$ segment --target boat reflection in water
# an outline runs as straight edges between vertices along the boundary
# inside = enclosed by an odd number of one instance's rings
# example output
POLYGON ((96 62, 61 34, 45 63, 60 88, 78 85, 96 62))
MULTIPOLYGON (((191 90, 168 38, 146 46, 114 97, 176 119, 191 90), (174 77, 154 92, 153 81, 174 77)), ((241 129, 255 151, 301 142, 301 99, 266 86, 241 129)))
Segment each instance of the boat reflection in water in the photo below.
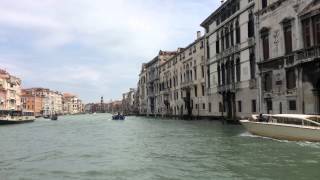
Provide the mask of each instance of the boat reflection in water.
POLYGON ((247 120, 242 120, 240 121, 250 133, 261 136, 284 140, 301 141, 320 141, 320 116, 312 115, 307 115, 285 114, 277 114, 273 115, 261 114, 259 115, 252 115, 252 117, 247 120))
POLYGON ((14 124, 25 123, 32 122, 36 119, 33 112, 13 111, 15 110, 1 110, 0 113, 0 125, 7 124, 14 124))

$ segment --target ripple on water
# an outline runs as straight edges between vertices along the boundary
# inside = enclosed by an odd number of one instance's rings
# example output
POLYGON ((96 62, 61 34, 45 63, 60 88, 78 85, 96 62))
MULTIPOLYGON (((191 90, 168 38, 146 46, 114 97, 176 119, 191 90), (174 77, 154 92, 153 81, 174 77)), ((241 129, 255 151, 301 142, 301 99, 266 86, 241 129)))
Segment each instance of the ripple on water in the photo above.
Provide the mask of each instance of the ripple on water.
POLYGON ((283 141, 251 135, 240 126, 223 126, 215 122, 199 121, 178 121, 144 118, 132 118, 128 117, 126 121, 120 122, 109 121, 111 116, 98 114, 93 116, 76 116, 60 117, 58 122, 46 121, 37 122, 27 125, 16 126, 16 131, 1 126, 1 138, 5 139, 5 145, 1 144, 0 153, 0 180, 14 180, 21 179, 44 180, 66 179, 85 180, 89 179, 100 180, 155 180, 188 180, 237 179, 313 179, 318 178, 318 166, 320 159, 320 143, 298 142, 283 141), (305 177, 298 178, 300 174, 305 177))

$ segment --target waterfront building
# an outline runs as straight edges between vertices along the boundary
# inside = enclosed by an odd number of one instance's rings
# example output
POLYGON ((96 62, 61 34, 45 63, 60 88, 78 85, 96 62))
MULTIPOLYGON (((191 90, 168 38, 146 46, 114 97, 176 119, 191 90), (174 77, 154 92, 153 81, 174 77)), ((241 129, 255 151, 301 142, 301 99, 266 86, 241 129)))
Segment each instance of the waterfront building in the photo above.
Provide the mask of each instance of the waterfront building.
POLYGON ((122 100, 114 100, 116 101, 112 101, 108 103, 107 104, 107 112, 110 113, 114 114, 119 113, 121 113, 123 111, 122 108, 123 107, 122 104, 122 100))
POLYGON ((62 100, 63 108, 63 114, 76 114, 83 113, 84 111, 84 105, 82 104, 82 100, 80 99, 75 95, 68 93, 64 93, 63 96, 62 100))
POLYGON ((316 114, 320 114, 320 63, 319 59, 320 53, 320 2, 317 0, 274 0, 270 1, 262 0, 256 0, 256 4, 255 13, 257 18, 256 29, 258 35, 256 39, 260 73, 261 91, 260 89, 261 99, 261 112, 266 113, 283 113, 316 114))
POLYGON ((27 88, 29 89, 24 89, 24 92, 29 96, 34 96, 40 98, 42 101, 41 106, 42 104, 42 108, 41 112, 42 116, 49 116, 53 114, 62 114, 62 93, 61 93, 57 91, 53 91, 47 88, 27 88))
POLYGON ((42 116, 43 104, 42 106, 43 100, 44 99, 40 96, 36 96, 36 95, 31 93, 30 91, 22 89, 21 101, 23 109, 23 111, 32 112, 34 112, 35 117, 39 117, 42 116))
POLYGON ((7 71, 0 69, 0 109, 3 110, 20 110, 22 109, 21 102, 21 80, 18 78, 14 76, 9 74, 7 71))
POLYGON ((256 113, 280 113, 320 114, 320 64, 319 60, 320 28, 320 2, 316 0, 227 0, 205 20, 200 24, 206 31, 204 38, 199 34, 197 40, 185 48, 180 48, 175 52, 170 53, 163 61, 158 60, 162 52, 150 62, 143 64, 139 77, 138 90, 140 115, 184 116, 222 117, 234 120, 247 117, 256 113))
POLYGON ((133 114, 136 113, 135 103, 136 103, 135 101, 136 89, 132 88, 129 91, 129 92, 123 94, 122 105, 122 112, 127 115, 133 114))
POLYGON ((160 106, 162 115, 195 117, 206 116, 210 106, 207 106, 206 89, 206 72, 205 49, 205 40, 200 31, 197 34, 197 39, 187 47, 178 49, 177 54, 160 66, 160 106))
POLYGON ((146 73, 146 82, 147 102, 147 115, 156 116, 161 114, 161 105, 162 103, 160 99, 160 80, 159 82, 160 74, 159 67, 169 59, 178 53, 174 51, 173 52, 169 51, 160 51, 156 57, 146 64, 145 63, 146 73))
POLYGON ((251 0, 227 0, 200 25, 206 29, 206 56, 208 68, 208 75, 207 84, 208 92, 207 97, 211 107, 209 114, 211 116, 223 116, 230 119, 236 119, 242 117, 247 117, 259 111, 258 106, 258 89, 256 68, 255 41, 255 20, 254 13, 255 1, 251 0))
POLYGON ((89 104, 85 104, 84 108, 84 112, 87 113, 94 113, 95 112, 94 109, 95 104, 93 103, 87 103, 89 104))
POLYGON ((138 91, 138 96, 137 96, 139 100, 139 114, 142 115, 147 115, 148 99, 147 92, 147 72, 146 65, 145 62, 142 66, 141 71, 139 75, 139 79, 137 91, 138 91))

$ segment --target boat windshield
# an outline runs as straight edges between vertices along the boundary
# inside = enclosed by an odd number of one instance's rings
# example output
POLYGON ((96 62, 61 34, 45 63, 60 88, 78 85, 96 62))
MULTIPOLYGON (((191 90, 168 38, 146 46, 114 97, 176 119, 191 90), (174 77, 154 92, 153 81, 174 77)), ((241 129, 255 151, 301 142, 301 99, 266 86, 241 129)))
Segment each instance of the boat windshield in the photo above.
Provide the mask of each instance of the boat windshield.
POLYGON ((21 116, 22 114, 22 112, 20 111, 0 111, 0 115, 3 116, 8 116, 6 115, 15 116, 21 116))
POLYGON ((306 119, 290 117, 272 117, 272 122, 286 124, 297 125, 301 126, 305 126, 320 127, 320 119, 315 117, 316 118, 306 118, 306 119))
POLYGON ((22 115, 25 116, 34 116, 34 113, 32 112, 23 112, 22 115))
POLYGON ((314 122, 320 123, 320 116, 313 116, 311 117, 306 118, 310 120, 312 121, 316 121, 314 122))
POLYGON ((303 123, 303 120, 301 119, 296 118, 280 117, 272 117, 272 121, 277 123, 288 124, 297 125, 301 125, 302 127, 303 123))

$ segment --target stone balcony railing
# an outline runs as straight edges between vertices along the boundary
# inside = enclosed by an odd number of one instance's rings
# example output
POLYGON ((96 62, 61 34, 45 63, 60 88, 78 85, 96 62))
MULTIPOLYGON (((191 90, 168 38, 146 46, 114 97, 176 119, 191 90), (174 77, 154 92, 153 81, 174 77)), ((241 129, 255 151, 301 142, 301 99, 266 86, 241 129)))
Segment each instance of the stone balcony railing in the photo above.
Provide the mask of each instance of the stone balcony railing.
POLYGON ((227 92, 231 92, 235 93, 238 88, 239 90, 238 84, 236 83, 231 83, 233 84, 222 85, 218 86, 218 92, 220 93, 227 92))
POLYGON ((308 48, 301 50, 295 52, 295 60, 299 61, 304 60, 312 59, 320 56, 320 46, 313 46, 315 47, 308 48))
POLYGON ((181 83, 182 88, 183 87, 186 87, 194 85, 193 81, 191 80, 187 81, 185 81, 181 83))
POLYGON ((258 63, 259 67, 262 71, 267 71, 272 69, 281 67, 285 66, 288 67, 297 65, 303 63, 309 62, 315 60, 315 59, 320 57, 320 46, 314 46, 314 47, 298 50, 286 55, 270 59, 266 60, 263 61, 258 63))

